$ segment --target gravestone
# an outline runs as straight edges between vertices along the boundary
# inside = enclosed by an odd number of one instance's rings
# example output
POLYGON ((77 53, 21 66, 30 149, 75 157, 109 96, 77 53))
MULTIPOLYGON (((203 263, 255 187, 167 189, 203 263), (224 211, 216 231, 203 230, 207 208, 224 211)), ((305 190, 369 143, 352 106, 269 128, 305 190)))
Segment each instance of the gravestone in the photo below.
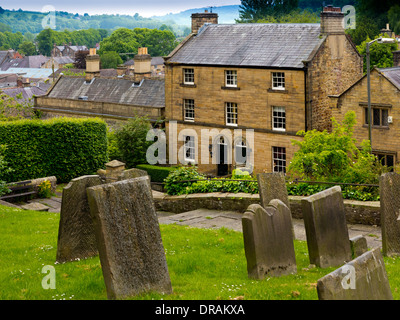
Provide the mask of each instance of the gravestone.
POLYGON ((382 248, 383 254, 387 256, 400 254, 400 179, 400 175, 396 173, 386 173, 381 176, 379 180, 380 194, 380 210, 381 220, 382 242, 382 248))
POLYGON ((321 300, 393 300, 393 298, 387 276, 383 258, 379 248, 367 252, 318 280, 317 285, 318 298, 321 300))
POLYGON ((125 170, 121 173, 120 173, 118 177, 118 181, 119 181, 136 178, 145 176, 149 176, 148 175, 147 171, 138 169, 137 168, 133 168, 131 169, 125 170))
POLYGON ((274 199, 280 199, 290 210, 290 205, 286 185, 285 178, 282 173, 261 173, 257 175, 257 179, 259 190, 261 206, 265 208, 269 205, 270 201, 274 199))
POLYGON ((248 274, 249 278, 258 279, 263 279, 270 276, 278 276, 296 273, 297 269, 293 239, 291 215, 290 211, 282 201, 278 200, 273 200, 264 208, 257 204, 250 205, 242 218, 242 223, 245 253, 246 257, 248 274))
POLYGON ((84 176, 74 179, 63 189, 60 216, 56 261, 60 263, 81 259, 97 255, 98 253, 95 235, 86 190, 89 187, 100 185, 102 182, 99 176, 95 175, 84 176))
POLYGON ((306 234, 310 263, 323 268, 334 266, 339 266, 352 259, 351 248, 346 220, 344 204, 340 186, 339 185, 302 199, 302 204, 303 216, 306 234))
POLYGON ((140 178, 126 180, 89 188, 87 189, 91 213, 93 219, 101 264, 108 297, 110 299, 126 298, 150 291, 168 294, 172 293, 172 289, 156 212, 148 177, 138 177, 140 178))
POLYGON ((367 241, 365 237, 361 235, 359 235, 352 238, 350 238, 350 242, 352 254, 352 257, 355 258, 362 255, 363 254, 368 251, 368 246, 367 241))

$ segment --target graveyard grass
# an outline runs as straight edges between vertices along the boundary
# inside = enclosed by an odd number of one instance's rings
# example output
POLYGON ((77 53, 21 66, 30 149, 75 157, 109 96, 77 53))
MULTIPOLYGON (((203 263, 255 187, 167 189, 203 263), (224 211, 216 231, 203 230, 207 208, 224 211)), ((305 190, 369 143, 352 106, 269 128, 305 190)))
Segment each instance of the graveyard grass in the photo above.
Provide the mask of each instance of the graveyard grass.
MULTIPOLYGON (((336 268, 321 269, 309 267, 307 244, 302 241, 295 241, 296 258, 298 274, 267 279, 261 281, 248 279, 247 274, 242 233, 229 230, 224 228, 216 230, 199 229, 175 225, 160 225, 173 291, 172 295, 148 294, 139 296, 134 299, 149 299, 218 300, 240 299, 257 300, 287 300, 296 299, 317 300, 316 281, 336 268)), ((107 298, 100 262, 97 257, 61 264, 54 264, 56 256, 59 214, 44 212, 24 211, 17 209, 0 206, 0 282, 2 286, 0 293, 0 300, 101 300, 107 298), (54 265, 56 272, 56 289, 42 289, 42 279, 47 275, 41 272, 45 265, 54 265)), ((385 258, 385 264, 394 299, 400 299, 400 258, 385 258)))

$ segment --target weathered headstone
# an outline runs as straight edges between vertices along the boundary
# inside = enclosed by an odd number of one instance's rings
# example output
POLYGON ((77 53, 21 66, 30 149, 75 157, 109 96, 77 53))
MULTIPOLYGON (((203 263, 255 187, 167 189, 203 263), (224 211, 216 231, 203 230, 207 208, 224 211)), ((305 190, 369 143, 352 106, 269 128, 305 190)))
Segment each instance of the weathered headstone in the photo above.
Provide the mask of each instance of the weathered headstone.
POLYGON ((393 298, 387 276, 383 258, 379 248, 367 252, 318 280, 317 285, 318 296, 320 300, 393 300, 393 298))
POLYGON ((282 201, 278 200, 273 200, 264 208, 257 204, 250 205, 242 218, 242 223, 245 253, 247 262, 248 277, 255 279, 263 279, 270 276, 278 276, 296 273, 297 269, 293 239, 291 215, 290 211, 282 201))
POLYGON ((382 248, 383 254, 387 256, 400 254, 400 174, 394 173, 386 173, 380 177, 379 181, 380 193, 380 212, 381 220, 382 242, 382 248))
POLYGON ((109 299, 120 299, 151 291, 168 294, 172 292, 172 288, 167 265, 157 216, 148 177, 140 177, 135 179, 124 180, 87 189, 91 213, 93 218, 101 265, 109 299))
POLYGON ((302 199, 302 204, 303 216, 306 234, 310 263, 323 268, 342 265, 346 262, 351 260, 352 256, 348 230, 346 222, 345 209, 340 186, 339 185, 302 199))
POLYGON ((98 253, 92 218, 90 212, 86 189, 93 186, 100 185, 102 182, 99 176, 95 175, 84 176, 74 179, 63 189, 58 236, 57 252, 56 261, 60 263, 81 259, 97 255, 98 253))
POLYGON ((149 176, 148 175, 147 171, 138 169, 137 168, 133 168, 131 169, 130 169, 122 171, 118 177, 118 181, 119 181, 136 178, 145 176, 149 176))
POLYGON ((287 189, 284 175, 280 173, 261 173, 257 174, 257 178, 259 190, 261 206, 265 208, 269 205, 270 201, 274 199, 280 199, 290 210, 290 205, 288 197, 287 189))
POLYGON ((353 258, 355 258, 362 255, 363 254, 368 251, 368 246, 367 241, 365 237, 361 235, 359 235, 352 238, 350 238, 351 249, 353 258))

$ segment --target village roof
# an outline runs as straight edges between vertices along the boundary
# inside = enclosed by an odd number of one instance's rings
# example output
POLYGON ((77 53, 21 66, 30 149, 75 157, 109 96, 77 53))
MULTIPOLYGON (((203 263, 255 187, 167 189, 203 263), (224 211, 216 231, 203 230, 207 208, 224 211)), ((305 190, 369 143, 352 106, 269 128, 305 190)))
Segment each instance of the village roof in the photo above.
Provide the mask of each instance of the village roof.
POLYGON ((42 65, 49 60, 49 58, 42 55, 37 55, 35 56, 26 56, 22 58, 10 59, 6 59, 1 65, 1 69, 2 71, 6 71, 11 68, 41 68, 42 65))
POLYGON ((389 68, 380 68, 379 71, 387 78, 400 90, 400 67, 393 67, 389 68))
MULTIPOLYGON (((160 65, 164 64, 164 58, 160 56, 158 57, 152 57, 151 60, 151 65, 160 65)), ((130 59, 124 63, 125 66, 129 66, 134 65, 134 59, 130 59)))
POLYGON ((237 66, 255 66, 285 68, 304 68, 303 61, 309 60, 313 53, 318 49, 325 39, 321 34, 320 24, 277 24, 251 23, 249 24, 211 24, 203 26, 197 35, 193 35, 178 49, 173 51, 168 58, 167 62, 194 65, 214 65, 237 66))
POLYGON ((139 85, 132 80, 124 79, 112 79, 96 78, 90 83, 85 82, 84 77, 75 77, 61 76, 47 95, 50 98, 69 99, 80 100, 84 97, 85 100, 91 101, 115 103, 161 108, 165 107, 165 94, 164 81, 156 79, 144 79, 139 85))

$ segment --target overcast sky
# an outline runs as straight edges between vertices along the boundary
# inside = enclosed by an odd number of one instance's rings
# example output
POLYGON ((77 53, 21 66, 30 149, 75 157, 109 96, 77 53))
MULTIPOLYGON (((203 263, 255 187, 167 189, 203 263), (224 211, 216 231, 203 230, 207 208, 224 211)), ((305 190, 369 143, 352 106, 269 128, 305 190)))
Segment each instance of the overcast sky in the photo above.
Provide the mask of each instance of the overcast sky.
POLYGON ((66 0, 60 1, 38 0, 1 0, 0 6, 5 9, 20 9, 34 11, 42 11, 42 8, 47 5, 52 5, 56 11, 64 11, 81 14, 85 13, 94 14, 100 14, 104 13, 113 14, 124 14, 133 15, 137 13, 144 17, 149 17, 155 15, 163 15, 169 13, 175 13, 189 9, 211 6, 218 6, 240 4, 240 0, 197 0, 193 1, 183 0, 118 0, 114 1, 106 0, 66 0))

